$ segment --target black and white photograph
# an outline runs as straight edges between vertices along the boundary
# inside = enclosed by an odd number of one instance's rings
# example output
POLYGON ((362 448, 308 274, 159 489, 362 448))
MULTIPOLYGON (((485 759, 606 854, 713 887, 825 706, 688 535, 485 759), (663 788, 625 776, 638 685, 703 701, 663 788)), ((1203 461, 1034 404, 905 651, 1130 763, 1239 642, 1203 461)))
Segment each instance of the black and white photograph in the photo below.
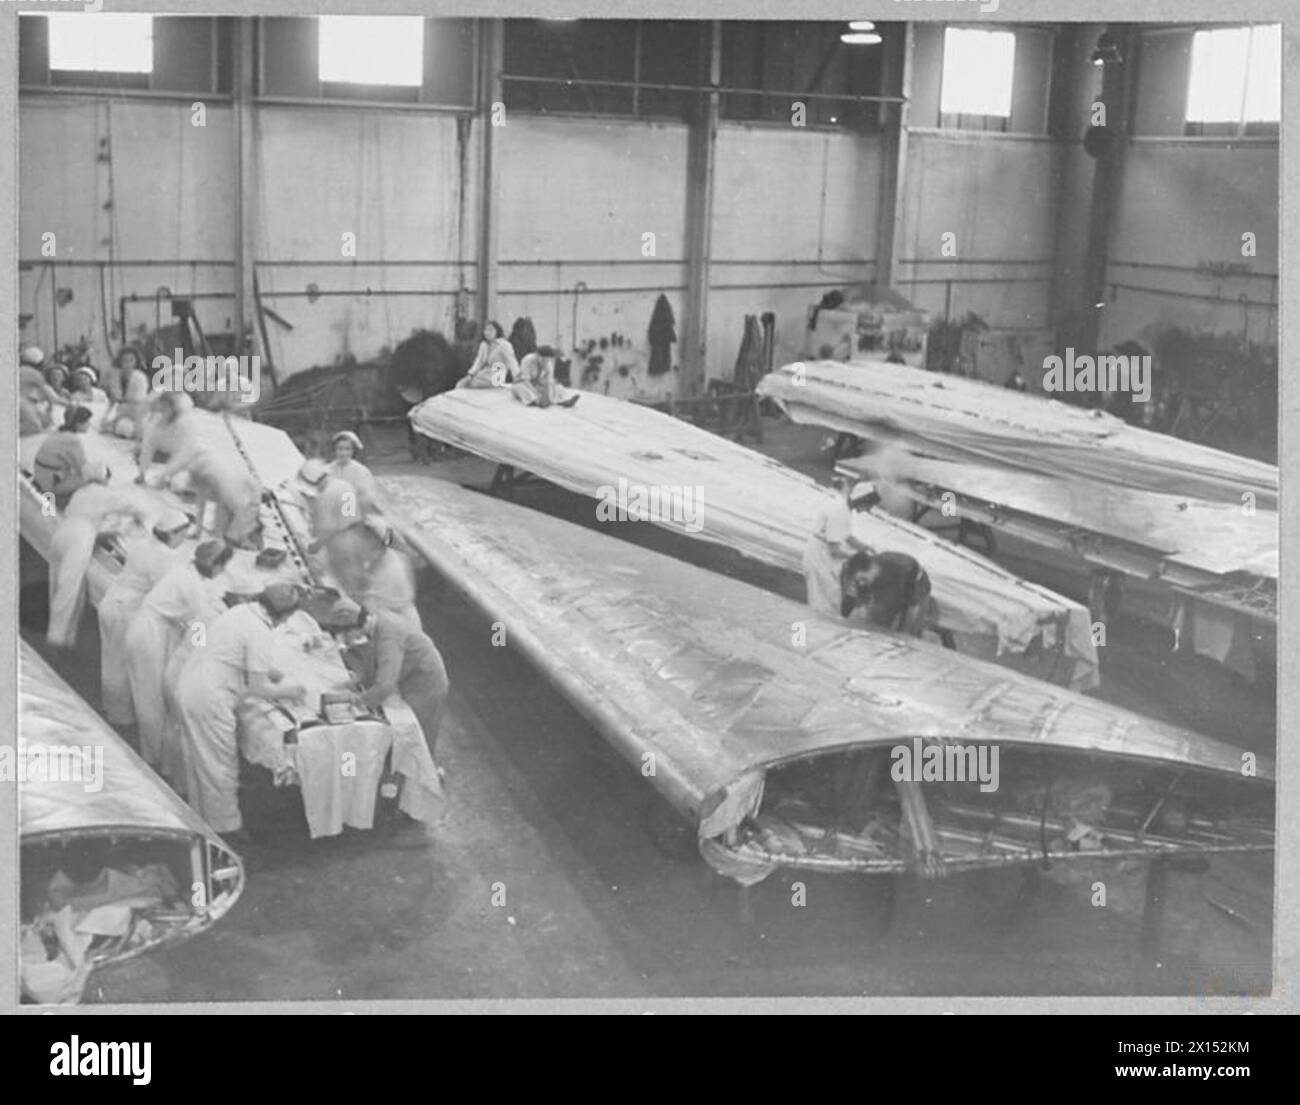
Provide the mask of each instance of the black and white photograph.
POLYGON ((1276 892, 1289 859, 1279 841, 1279 508, 1283 59, 1300 46, 1267 5, 1091 5, 961 0, 794 6, 517 5, 337 2, 188 5, 48 0, 11 9, 15 234, 6 353, 13 357, 15 716, 1 774, 16 811, 11 927, 19 1008, 414 1010, 699 1011, 698 998, 760 1011, 951 1012, 978 998, 1014 1012, 1144 1009, 1189 1013, 1290 1007, 1298 978, 1276 892))

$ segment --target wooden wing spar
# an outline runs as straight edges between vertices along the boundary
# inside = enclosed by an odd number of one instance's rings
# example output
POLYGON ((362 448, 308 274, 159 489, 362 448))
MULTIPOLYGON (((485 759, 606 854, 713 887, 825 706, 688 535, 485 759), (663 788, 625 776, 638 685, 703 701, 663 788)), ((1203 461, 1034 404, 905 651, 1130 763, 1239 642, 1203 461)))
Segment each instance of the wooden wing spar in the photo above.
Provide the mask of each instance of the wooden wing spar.
POLYGON ((803 605, 599 533, 432 478, 392 475, 383 481, 406 539, 441 574, 504 629, 508 638, 694 828, 703 854, 717 870, 750 883, 781 867, 865 872, 898 870, 910 861, 893 817, 888 786, 869 803, 868 823, 844 821, 834 809, 838 787, 859 760, 891 756, 899 746, 997 748, 1002 782, 992 793, 959 784, 926 786, 946 861, 955 868, 993 866, 1042 858, 1268 849, 1272 819, 1242 820, 1242 800, 1270 789, 1272 764, 1227 745, 921 641, 853 628, 814 616, 803 605), (1087 814, 1096 847, 1086 853, 1072 846, 1070 796, 1105 794, 1087 814), (1165 823, 1159 812, 1176 808, 1180 816, 1165 823))
MULTIPOLYGON (((762 562, 798 573, 808 538, 830 492, 810 478, 766 456, 650 408, 584 391, 573 409, 525 407, 503 389, 459 389, 428 399, 409 413, 414 430, 493 461, 533 473, 557 485, 615 506, 655 491, 690 493, 689 511, 659 510, 648 519, 676 532, 730 547, 762 562)), ((855 512, 855 535, 870 548, 909 553, 924 566, 932 581, 940 627, 952 633, 962 651, 1014 665, 1031 649, 1056 650, 1055 679, 1080 690, 1098 685, 1098 659, 1084 606, 1019 578, 985 558, 880 510, 855 512)))

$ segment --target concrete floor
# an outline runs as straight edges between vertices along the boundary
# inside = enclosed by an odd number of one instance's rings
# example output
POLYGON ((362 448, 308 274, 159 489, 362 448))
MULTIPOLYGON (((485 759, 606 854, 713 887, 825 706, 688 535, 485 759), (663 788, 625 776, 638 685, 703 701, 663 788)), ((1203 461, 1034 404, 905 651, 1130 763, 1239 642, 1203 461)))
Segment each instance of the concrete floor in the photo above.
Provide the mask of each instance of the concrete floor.
MULTIPOLYGON (((1176 877, 1162 946, 1144 951, 1141 921, 1146 872, 1141 863, 1026 877, 1016 872, 976 873, 939 882, 777 875, 743 896, 699 861, 670 859, 654 846, 645 826, 656 800, 643 782, 519 655, 491 647, 487 622, 427 571, 421 577, 422 615, 447 660, 453 688, 448 722, 438 748, 449 778, 449 816, 435 828, 395 821, 370 832, 311 842, 294 791, 275 792, 251 770, 243 804, 257 843, 244 854, 250 875, 244 896, 229 916, 201 938, 97 973, 86 1000, 96 1002, 304 999, 706 996, 1238 993, 1267 991, 1271 943, 1272 857, 1215 863, 1206 875, 1176 877), (1253 920, 1250 927, 1206 906, 1205 896, 1233 902, 1253 920), (1106 881, 1109 907, 1091 907, 1091 886, 1106 881), (805 883, 805 905, 795 905, 794 882, 805 883)), ((1156 636, 1130 627, 1105 663, 1104 697, 1251 746, 1273 746, 1274 705, 1217 667, 1161 654, 1156 636)), ((631 524, 621 535, 801 598, 799 582, 718 549, 631 524)), ((830 466, 817 431, 773 425, 763 449, 824 478, 830 466)), ((413 467, 396 440, 374 460, 377 472, 401 468, 478 484, 492 469, 470 459, 413 467)), ((594 526, 590 504, 552 488, 536 487, 520 496, 526 503, 594 526)), ((79 663, 62 671, 93 704, 97 701, 95 635, 88 620, 79 663)))

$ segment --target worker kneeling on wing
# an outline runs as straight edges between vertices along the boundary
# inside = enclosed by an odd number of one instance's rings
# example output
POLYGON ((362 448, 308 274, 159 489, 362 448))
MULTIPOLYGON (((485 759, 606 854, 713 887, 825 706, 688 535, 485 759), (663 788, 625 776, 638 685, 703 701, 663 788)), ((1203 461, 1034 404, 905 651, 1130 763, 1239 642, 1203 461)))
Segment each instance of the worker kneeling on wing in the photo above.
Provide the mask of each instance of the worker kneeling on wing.
POLYGON ((192 520, 181 510, 169 510, 154 523, 151 535, 142 535, 129 542, 126 548, 123 566, 99 603, 97 610, 100 632, 102 704, 105 717, 114 725, 134 725, 135 718, 128 672, 126 638, 128 630, 145 598, 177 562, 177 548, 183 542, 192 520))
POLYGON ((273 629, 300 608, 299 590, 291 583, 278 582, 268 585, 257 598, 222 613, 208 628, 205 641, 194 650, 181 673, 176 693, 185 744, 188 802, 217 831, 226 835, 243 829, 238 800, 239 753, 237 738, 238 710, 247 699, 301 700, 306 692, 301 685, 284 682, 273 663, 275 644, 273 629))
POLYGON ((449 681, 442 658, 434 642, 424 633, 385 611, 370 611, 346 596, 337 601, 327 617, 327 626, 341 638, 351 668, 358 676, 364 689, 359 697, 361 704, 373 709, 397 695, 409 706, 419 722, 431 757, 435 756, 435 748, 449 690, 449 681))
POLYGON ((33 482, 42 492, 53 496, 56 508, 63 509, 75 491, 90 482, 86 474, 88 461, 83 438, 90 430, 93 417, 92 412, 84 407, 74 405, 65 407, 61 426, 41 443, 33 460, 33 482))

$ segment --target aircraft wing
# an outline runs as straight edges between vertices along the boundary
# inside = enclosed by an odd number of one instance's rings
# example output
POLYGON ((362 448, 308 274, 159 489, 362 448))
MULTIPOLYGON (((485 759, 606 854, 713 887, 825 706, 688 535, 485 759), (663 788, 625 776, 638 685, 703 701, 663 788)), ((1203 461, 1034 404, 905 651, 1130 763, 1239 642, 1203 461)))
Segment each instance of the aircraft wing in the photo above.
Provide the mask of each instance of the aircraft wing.
MULTIPOLYGON (((664 493, 649 520, 676 532, 725 545, 763 562, 800 573, 804 548, 830 490, 774 459, 645 406, 584 391, 573 409, 524 407, 505 389, 457 389, 428 399, 410 412, 411 425, 419 432, 494 461, 519 468, 612 507, 648 502, 651 491, 664 493), (674 509, 671 493, 677 492, 681 509, 674 509)), ((1063 657, 1053 676, 1079 690, 1098 685, 1098 662, 1087 610, 1080 604, 1021 579, 983 557, 882 511, 855 512, 855 535, 869 547, 914 555, 931 577, 940 626, 954 633, 960 649, 1014 664, 1036 643, 1063 657)))
MULTIPOLYGON (((782 864, 837 867, 835 857, 808 847, 802 860, 787 849, 760 862, 746 826, 762 825, 782 787, 773 783, 789 765, 817 760, 845 766, 846 757, 911 741, 996 745, 1021 764, 1070 773, 1100 760, 1125 778, 1207 776, 1231 789, 1271 778, 1271 761, 1248 757, 1256 777, 1244 781, 1242 750, 919 640, 859 629, 812 615, 806 607, 745 584, 522 507, 422 476, 389 476, 383 480, 406 538, 447 579, 504 628, 508 645, 519 648, 692 825, 713 865, 744 881, 782 864)), ((960 860, 974 866, 1005 862, 1031 845, 988 846, 960 860)), ((841 869, 888 869, 904 862, 893 852, 855 861, 841 855, 841 869)), ((1266 834, 1233 839, 1242 847, 1268 847, 1266 834)))
POLYGON ((21 641, 18 686, 19 735, 14 764, 19 787, 19 814, 25 901, 41 901, 46 887, 26 885, 29 879, 47 879, 58 872, 83 870, 96 858, 113 870, 165 864, 176 884, 176 898, 138 908, 127 931, 118 939, 92 945, 87 955, 96 966, 125 959, 207 930, 230 910, 245 888, 245 873, 241 859, 190 807, 186 805, 27 643, 21 641))
POLYGON ((1125 488, 1240 505, 1244 491, 1254 495, 1254 507, 1277 510, 1278 467, 1130 425, 1110 415, 960 377, 878 361, 806 361, 784 366, 760 380, 757 393, 775 400, 795 421, 820 425, 856 436, 901 444, 908 451, 936 459, 999 466, 1011 470, 1077 478, 1125 488))

